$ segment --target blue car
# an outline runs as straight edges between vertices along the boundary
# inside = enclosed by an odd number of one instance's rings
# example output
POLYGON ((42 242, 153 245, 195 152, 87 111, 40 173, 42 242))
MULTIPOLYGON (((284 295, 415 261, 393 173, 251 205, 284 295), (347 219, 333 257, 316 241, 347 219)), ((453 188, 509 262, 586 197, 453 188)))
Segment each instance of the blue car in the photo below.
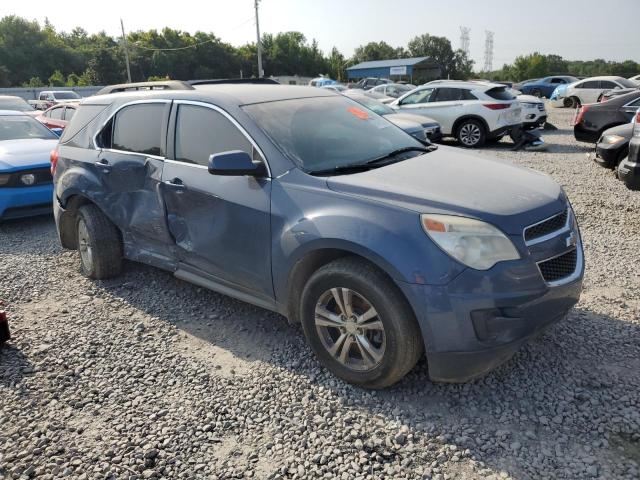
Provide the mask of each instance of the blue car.
POLYGON ((0 111, 0 221, 8 219, 51 213, 53 188, 52 177, 50 170, 50 154, 55 148, 58 142, 58 136, 32 117, 18 111, 0 111))
POLYGON ((560 85, 566 85, 578 81, 578 78, 571 76, 551 76, 523 84, 520 89, 523 94, 527 94, 539 97, 543 97, 550 98, 555 89, 560 85))
POLYGON ((425 352, 430 378, 441 381, 464 381, 484 374, 510 358, 523 343, 566 316, 580 296, 584 268, 583 253, 576 218, 562 188, 546 175, 500 161, 469 154, 458 148, 424 145, 392 123, 348 97, 317 88, 282 85, 218 84, 191 89, 135 92, 86 98, 61 138, 54 176, 55 189, 54 214, 62 247, 78 250, 82 272, 90 278, 101 279, 118 275, 124 258, 163 268, 178 278, 276 312, 299 324, 320 363, 344 381, 370 388, 388 387, 408 373, 425 352))

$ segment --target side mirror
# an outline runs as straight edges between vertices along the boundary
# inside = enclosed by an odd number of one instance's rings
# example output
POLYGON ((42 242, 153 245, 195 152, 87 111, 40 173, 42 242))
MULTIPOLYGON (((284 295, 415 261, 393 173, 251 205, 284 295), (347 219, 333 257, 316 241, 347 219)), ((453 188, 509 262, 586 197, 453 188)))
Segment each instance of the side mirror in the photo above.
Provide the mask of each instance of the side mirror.
POLYGON ((208 170, 210 174, 224 176, 245 176, 262 177, 266 176, 267 172, 265 165, 260 162, 253 162, 251 156, 246 152, 238 150, 234 150, 211 155, 209 158, 208 170))
POLYGON ((51 128, 50 130, 59 137, 62 135, 63 131, 63 129, 61 128, 51 128))

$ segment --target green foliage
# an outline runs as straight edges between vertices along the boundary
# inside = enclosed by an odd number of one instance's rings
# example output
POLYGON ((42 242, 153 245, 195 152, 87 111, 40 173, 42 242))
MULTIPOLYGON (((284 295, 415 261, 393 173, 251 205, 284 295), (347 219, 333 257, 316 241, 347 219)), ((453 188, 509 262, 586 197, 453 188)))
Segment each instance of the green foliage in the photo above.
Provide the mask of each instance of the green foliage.
POLYGON ((406 56, 403 48, 395 48, 383 41, 378 42, 371 42, 365 45, 356 48, 352 60, 354 64, 368 61, 372 61, 390 59, 401 58, 406 56))
POLYGON ((66 81, 64 76, 59 70, 55 70, 53 74, 49 77, 48 81, 48 85, 52 87, 59 87, 64 86, 66 85, 66 81))
POLYGON ((23 82, 20 86, 27 88, 36 88, 40 87, 45 86, 44 82, 38 77, 31 77, 27 82, 23 82))
POLYGON ((66 86, 71 87, 77 86, 80 79, 80 78, 77 74, 73 73, 72 73, 68 75, 66 83, 66 86))
POLYGON ((414 37, 408 44, 408 50, 411 57, 430 57, 438 63, 441 69, 441 78, 466 79, 472 76, 473 61, 469 59, 462 50, 453 50, 450 40, 444 37, 439 37, 426 34, 414 37))

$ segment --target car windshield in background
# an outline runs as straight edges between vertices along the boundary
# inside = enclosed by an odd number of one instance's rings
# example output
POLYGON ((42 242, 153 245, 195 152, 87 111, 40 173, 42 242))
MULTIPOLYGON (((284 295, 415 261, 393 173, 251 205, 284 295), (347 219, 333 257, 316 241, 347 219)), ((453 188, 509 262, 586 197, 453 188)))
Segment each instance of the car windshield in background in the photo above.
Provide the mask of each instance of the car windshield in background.
POLYGON ((24 111, 33 110, 33 107, 27 103, 24 99, 20 98, 0 98, 0 110, 24 111))
POLYGON ((26 115, 5 115, 0 117, 0 141, 22 139, 57 139, 57 136, 38 121, 26 115))
POLYGON ((352 100, 341 96, 285 100, 248 105, 243 107, 282 152, 289 157, 306 172, 313 172, 365 163, 403 148, 425 148, 419 142, 386 120, 352 100))
POLYGON ((496 87, 484 92, 489 96, 497 100, 513 100, 516 98, 511 91, 512 90, 505 87, 496 87))
POLYGON ((75 92, 71 91, 65 91, 63 92, 55 92, 54 96, 56 97, 54 98, 61 100, 74 99, 78 99, 82 98, 75 92))

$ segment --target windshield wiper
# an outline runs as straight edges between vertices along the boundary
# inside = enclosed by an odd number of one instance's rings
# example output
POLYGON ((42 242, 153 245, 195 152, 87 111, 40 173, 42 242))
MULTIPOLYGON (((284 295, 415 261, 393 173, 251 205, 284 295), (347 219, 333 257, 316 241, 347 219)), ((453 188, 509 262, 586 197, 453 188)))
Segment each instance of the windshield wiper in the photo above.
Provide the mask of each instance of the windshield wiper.
POLYGON ((413 146, 400 148, 392 151, 386 154, 372 159, 366 162, 366 165, 375 165, 383 161, 403 153, 413 151, 417 151, 425 153, 431 152, 437 149, 437 146, 433 145, 428 146, 424 147, 413 146))
POLYGON ((346 173, 366 171, 377 167, 366 163, 358 163, 356 164, 350 164, 338 166, 332 168, 316 170, 309 171, 308 173, 312 175, 324 175, 340 173, 346 173))

